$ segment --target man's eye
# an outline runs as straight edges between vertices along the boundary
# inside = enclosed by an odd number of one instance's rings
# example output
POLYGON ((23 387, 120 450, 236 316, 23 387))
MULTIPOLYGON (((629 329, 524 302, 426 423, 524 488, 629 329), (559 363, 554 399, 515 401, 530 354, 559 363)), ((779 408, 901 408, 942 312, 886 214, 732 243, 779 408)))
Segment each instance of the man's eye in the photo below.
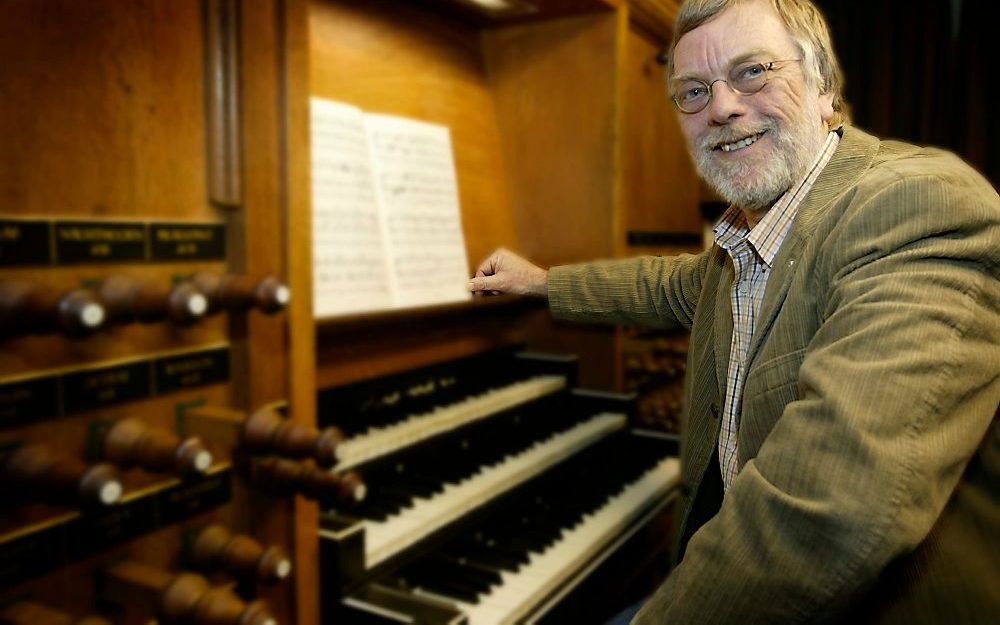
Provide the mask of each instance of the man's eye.
POLYGON ((704 86, 699 85, 699 86, 692 87, 684 90, 681 95, 683 101, 692 101, 705 96, 707 92, 704 86))
POLYGON ((739 80, 751 80, 764 74, 764 67, 760 64, 754 64, 741 68, 739 68, 736 74, 736 78, 739 80))

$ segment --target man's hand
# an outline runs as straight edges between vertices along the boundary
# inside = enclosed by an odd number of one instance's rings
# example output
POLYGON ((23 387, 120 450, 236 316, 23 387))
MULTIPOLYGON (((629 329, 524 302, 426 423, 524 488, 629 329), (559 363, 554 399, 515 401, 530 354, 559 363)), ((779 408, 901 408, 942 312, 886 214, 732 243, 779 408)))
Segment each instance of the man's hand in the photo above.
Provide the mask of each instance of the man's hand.
POLYGON ((500 248, 494 252, 479 265, 474 276, 467 285, 468 290, 478 295, 497 295, 503 293, 534 296, 547 298, 547 282, 548 272, 506 249, 500 248))

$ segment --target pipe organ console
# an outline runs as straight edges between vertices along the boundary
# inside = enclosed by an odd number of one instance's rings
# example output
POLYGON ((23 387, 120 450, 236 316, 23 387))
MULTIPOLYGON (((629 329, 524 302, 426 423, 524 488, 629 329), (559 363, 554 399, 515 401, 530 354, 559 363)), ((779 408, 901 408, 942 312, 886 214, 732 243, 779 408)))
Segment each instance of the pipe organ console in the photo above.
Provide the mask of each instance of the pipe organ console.
MULTIPOLYGON (((573 389, 575 360, 505 351, 320 392, 320 422, 333 425, 345 432, 334 469, 349 467, 364 474, 369 496, 354 508, 323 509, 320 529, 325 622, 407 622, 497 624, 537 619, 566 623, 561 600, 583 586, 597 564, 611 560, 624 543, 669 506, 679 475, 675 438, 629 429, 628 422, 635 409, 634 397, 573 389)), ((578 594, 573 609, 582 605, 578 594)))
MULTIPOLYGON (((652 0, 528 0, 509 3, 514 13, 478 11, 464 0, 358 2, 354 0, 87 0, 25 0, 0 5, 0 274, 0 625, 322 625, 396 623, 592 623, 664 571, 677 466, 675 438, 634 428, 635 397, 579 388, 636 389, 670 378, 657 410, 679 424, 674 385, 680 382, 683 353, 656 349, 653 361, 621 359, 621 329, 567 327, 526 299, 502 297, 318 316, 317 310, 365 292, 375 257, 397 269, 390 282, 412 276, 459 300, 462 285, 439 285, 406 263, 437 267, 434 255, 407 250, 394 260, 374 242, 350 243, 348 229, 390 230, 369 214, 330 213, 320 196, 366 197, 360 170, 336 169, 314 178, 312 157, 336 142, 312 115, 314 98, 347 104, 351 111, 403 116, 447 131, 448 171, 396 176, 400 196, 419 198, 428 214, 454 199, 461 219, 401 219, 392 226, 399 233, 462 246, 471 265, 505 244, 546 265, 616 253, 626 229, 702 231, 679 207, 658 225, 659 207, 693 200, 694 178, 663 184, 662 172, 684 172, 688 162, 649 64, 663 42, 648 41, 656 26, 634 30, 629 5, 652 0), (456 194, 446 199, 436 188, 446 178, 456 194), (433 232, 438 222, 450 224, 445 239, 433 232), (527 347, 581 358, 526 353, 527 347)), ((442 155, 417 149, 403 136, 381 146, 429 166, 442 155)))

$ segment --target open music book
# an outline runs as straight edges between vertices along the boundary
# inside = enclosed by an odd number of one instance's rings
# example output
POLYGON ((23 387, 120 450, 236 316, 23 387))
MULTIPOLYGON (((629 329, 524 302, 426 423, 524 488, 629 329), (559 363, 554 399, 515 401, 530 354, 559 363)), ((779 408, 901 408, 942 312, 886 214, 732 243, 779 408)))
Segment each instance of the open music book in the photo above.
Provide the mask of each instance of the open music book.
POLYGON ((366 113, 359 108, 326 99, 311 98, 311 110, 314 315, 322 317, 467 300, 468 261, 461 224, 456 177, 448 128, 394 116, 366 113))

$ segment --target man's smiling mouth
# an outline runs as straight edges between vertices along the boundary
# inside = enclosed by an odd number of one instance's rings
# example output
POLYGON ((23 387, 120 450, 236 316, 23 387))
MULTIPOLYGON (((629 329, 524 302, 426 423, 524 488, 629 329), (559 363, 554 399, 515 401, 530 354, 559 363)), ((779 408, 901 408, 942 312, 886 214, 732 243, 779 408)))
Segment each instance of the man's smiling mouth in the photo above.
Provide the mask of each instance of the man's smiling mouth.
POLYGON ((721 143, 715 146, 712 150, 720 150, 726 152, 738 150, 749 146, 756 142, 756 141, 767 132, 766 130, 761 132, 747 136, 737 141, 729 143, 721 143))

